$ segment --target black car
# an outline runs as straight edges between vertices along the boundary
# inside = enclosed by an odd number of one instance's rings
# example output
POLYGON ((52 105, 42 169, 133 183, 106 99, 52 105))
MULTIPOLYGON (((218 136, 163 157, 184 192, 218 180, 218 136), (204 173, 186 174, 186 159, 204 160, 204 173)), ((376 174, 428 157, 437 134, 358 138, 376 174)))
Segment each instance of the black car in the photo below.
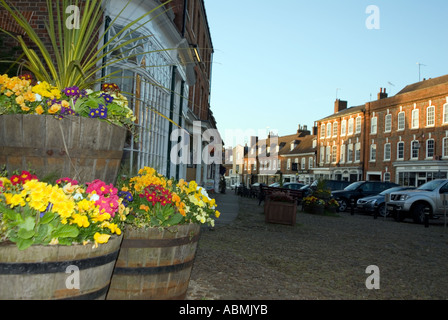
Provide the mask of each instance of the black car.
MULTIPOLYGON (((323 181, 325 188, 331 190, 329 191, 341 190, 350 185, 353 182, 348 181, 334 180, 323 180, 323 181)), ((315 180, 311 185, 310 188, 314 190, 316 190, 319 181, 315 180)))
POLYGON ((284 183, 282 188, 287 189, 298 190, 304 186, 305 186, 304 184, 292 182, 287 182, 289 183, 284 183))
POLYGON ((342 190, 332 191, 332 197, 339 202, 339 211, 344 212, 351 204, 351 202, 353 199, 355 207, 358 199, 369 196, 376 195, 387 189, 398 186, 400 185, 393 183, 389 182, 369 181, 359 181, 351 184, 342 190))

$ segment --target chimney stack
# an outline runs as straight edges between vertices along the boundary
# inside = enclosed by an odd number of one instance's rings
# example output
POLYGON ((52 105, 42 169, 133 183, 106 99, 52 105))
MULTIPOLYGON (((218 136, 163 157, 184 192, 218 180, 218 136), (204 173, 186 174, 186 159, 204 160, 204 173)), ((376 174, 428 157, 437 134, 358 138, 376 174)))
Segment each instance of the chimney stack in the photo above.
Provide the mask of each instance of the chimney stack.
POLYGON ((380 92, 379 92, 377 97, 378 99, 379 100, 384 99, 388 97, 388 94, 386 92, 386 88, 382 89, 384 88, 380 88, 380 92))
POLYGON ((335 113, 339 113, 339 112, 344 110, 347 109, 347 101, 343 101, 339 99, 338 98, 335 102, 334 114, 335 113))

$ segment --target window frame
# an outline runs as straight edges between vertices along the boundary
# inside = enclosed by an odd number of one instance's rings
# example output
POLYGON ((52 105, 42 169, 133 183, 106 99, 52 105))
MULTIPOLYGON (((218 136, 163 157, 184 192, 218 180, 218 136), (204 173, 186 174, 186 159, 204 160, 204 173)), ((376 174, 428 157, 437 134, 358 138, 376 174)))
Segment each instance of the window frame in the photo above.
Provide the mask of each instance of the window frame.
POLYGON ((433 106, 431 105, 427 107, 426 112, 426 126, 429 127, 434 127, 435 125, 435 106, 433 106), (430 111, 433 114, 431 115, 430 116, 430 111), (430 123, 430 120, 432 120, 432 123, 430 123))
POLYGON ((411 129, 418 129, 419 127, 419 109, 415 108, 417 109, 413 109, 411 113, 411 129))
POLYGON ((405 142, 403 141, 399 141, 397 144, 397 160, 404 160, 405 154, 405 142), (402 154, 402 157, 400 157, 400 154, 402 154), (400 146, 402 146, 401 148, 400 150, 400 146))
POLYGON ((373 135, 377 134, 378 130, 378 117, 376 116, 371 118, 371 130, 370 134, 374 134, 373 135))
POLYGON ((397 131, 404 131, 406 128, 406 123, 405 119, 406 119, 404 111, 400 111, 397 115, 397 131))
POLYGON ((392 114, 386 114, 385 117, 385 131, 383 132, 388 133, 392 131, 392 114))
POLYGON ((382 160, 386 161, 390 161, 391 159, 391 143, 385 143, 384 146, 384 159, 382 160), (388 158, 387 156, 388 154, 388 158))

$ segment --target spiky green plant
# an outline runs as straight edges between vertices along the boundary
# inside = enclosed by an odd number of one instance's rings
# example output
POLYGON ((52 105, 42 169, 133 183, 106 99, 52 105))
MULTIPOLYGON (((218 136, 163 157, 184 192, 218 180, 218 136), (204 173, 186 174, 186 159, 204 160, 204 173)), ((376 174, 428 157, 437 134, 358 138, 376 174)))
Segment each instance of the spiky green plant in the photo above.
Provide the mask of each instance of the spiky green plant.
MULTIPOLYGON (((99 26, 103 18, 102 0, 73 1, 67 0, 54 1, 46 0, 49 20, 45 25, 46 31, 51 42, 50 51, 27 20, 16 7, 10 4, 5 0, 0 0, 0 7, 8 11, 13 18, 21 27, 31 42, 30 46, 21 35, 14 35, 2 29, 1 30, 18 41, 26 59, 22 64, 24 68, 32 72, 39 81, 45 81, 57 87, 61 90, 70 86, 77 86, 82 89, 90 87, 94 84, 114 75, 110 73, 106 76, 97 76, 101 70, 122 60, 132 57, 132 55, 124 55, 110 59, 104 64, 103 59, 109 56, 112 51, 123 49, 133 43, 146 38, 150 36, 138 36, 111 47, 118 37, 125 32, 134 32, 143 26, 147 17, 153 15, 158 16, 164 12, 163 7, 172 0, 166 1, 123 27, 123 29, 103 43, 103 38, 99 26), (72 12, 65 9, 71 6, 75 6, 82 9, 79 19, 79 26, 72 28, 66 27, 66 21, 72 17, 72 12), (56 2, 56 13, 53 8, 53 2, 56 2)), ((109 29, 117 19, 124 11, 131 1, 129 1, 104 32, 107 33, 109 29)))

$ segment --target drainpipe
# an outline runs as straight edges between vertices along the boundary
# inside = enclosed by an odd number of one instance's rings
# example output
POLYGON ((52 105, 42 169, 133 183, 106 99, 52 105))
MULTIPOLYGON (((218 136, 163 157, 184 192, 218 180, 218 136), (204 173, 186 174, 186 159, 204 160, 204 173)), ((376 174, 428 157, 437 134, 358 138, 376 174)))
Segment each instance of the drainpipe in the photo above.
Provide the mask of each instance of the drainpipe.
POLYGON ((184 0, 183 17, 182 34, 182 38, 185 38, 186 28, 186 18, 187 14, 188 0, 184 0))
MULTIPOLYGON (((183 109, 184 97, 185 81, 182 80, 181 85, 180 96, 179 111, 179 115, 178 122, 179 126, 182 126, 182 117, 183 109)), ((179 180, 180 170, 180 165, 177 165, 176 168, 176 180, 179 180)))
MULTIPOLYGON (((173 65, 172 72, 171 92, 170 105, 170 114, 169 119, 173 120, 174 114, 174 107, 175 99, 176 93, 175 95, 176 75, 177 67, 173 65)), ((168 139, 167 161, 167 178, 171 178, 171 153, 172 143, 170 137, 173 130, 173 125, 171 121, 169 122, 168 139)))

